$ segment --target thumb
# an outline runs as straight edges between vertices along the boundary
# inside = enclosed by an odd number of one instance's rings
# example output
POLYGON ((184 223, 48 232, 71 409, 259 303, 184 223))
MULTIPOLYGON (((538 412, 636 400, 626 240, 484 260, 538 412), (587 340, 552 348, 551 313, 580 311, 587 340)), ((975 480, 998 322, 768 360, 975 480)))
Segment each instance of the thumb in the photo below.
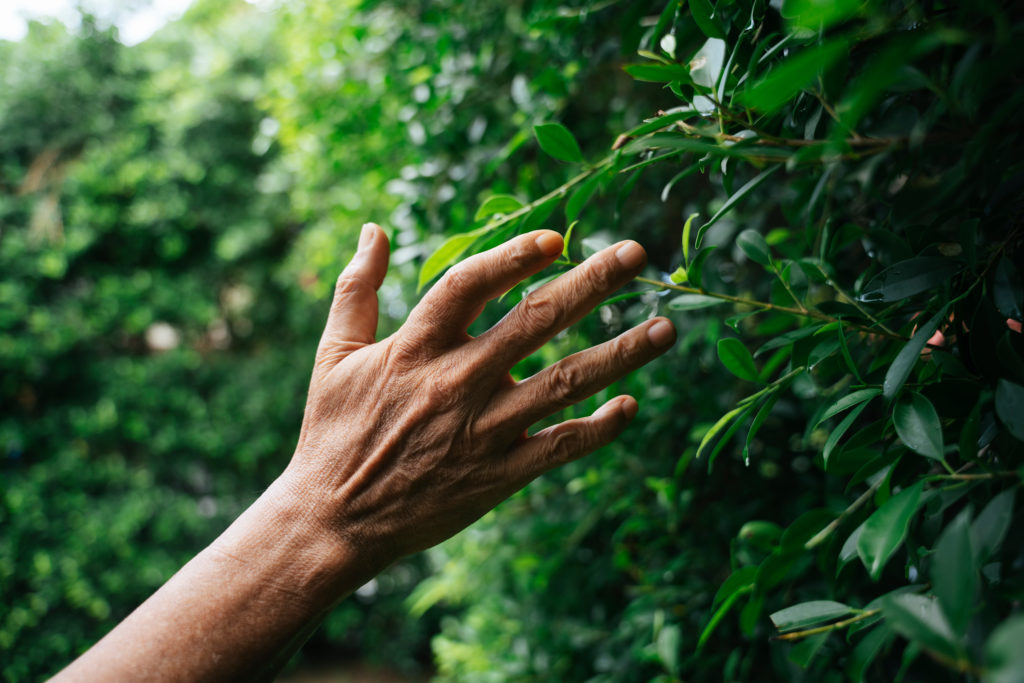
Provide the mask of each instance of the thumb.
POLYGON ((317 366, 332 367, 348 355, 362 347, 374 343, 378 317, 377 289, 381 286, 387 270, 389 257, 389 243, 386 235, 379 225, 368 223, 362 227, 357 252, 338 278, 328 319, 317 353, 317 366))

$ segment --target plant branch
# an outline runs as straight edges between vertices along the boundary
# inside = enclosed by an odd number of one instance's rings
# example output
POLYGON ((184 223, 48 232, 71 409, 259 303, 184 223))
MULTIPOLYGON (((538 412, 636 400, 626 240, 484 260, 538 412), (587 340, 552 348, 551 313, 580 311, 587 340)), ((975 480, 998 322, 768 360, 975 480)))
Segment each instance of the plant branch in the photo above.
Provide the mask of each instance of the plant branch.
POLYGON ((854 616, 834 623, 819 627, 779 635, 774 637, 775 640, 783 640, 787 641, 800 640, 807 637, 840 629, 874 616, 880 613, 881 609, 873 609, 864 611, 854 616))

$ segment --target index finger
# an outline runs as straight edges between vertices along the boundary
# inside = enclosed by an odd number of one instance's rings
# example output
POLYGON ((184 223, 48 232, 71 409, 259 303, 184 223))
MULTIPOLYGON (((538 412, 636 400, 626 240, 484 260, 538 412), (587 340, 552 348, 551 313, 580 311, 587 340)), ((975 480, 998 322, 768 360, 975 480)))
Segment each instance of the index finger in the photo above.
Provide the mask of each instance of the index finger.
POLYGON ((454 266, 432 287, 410 314, 406 326, 406 333, 412 335, 414 341, 425 344, 447 343, 465 334, 465 330, 480 313, 487 302, 505 292, 527 277, 550 265, 562 250, 563 242, 560 234, 549 230, 540 230, 521 235, 490 250, 473 256, 454 266))

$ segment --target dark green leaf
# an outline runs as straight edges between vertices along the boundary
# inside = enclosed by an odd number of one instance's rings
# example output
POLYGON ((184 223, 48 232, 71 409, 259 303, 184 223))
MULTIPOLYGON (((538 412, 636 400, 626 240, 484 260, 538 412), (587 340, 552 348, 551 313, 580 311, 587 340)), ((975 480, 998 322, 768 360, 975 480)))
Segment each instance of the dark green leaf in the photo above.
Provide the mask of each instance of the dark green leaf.
POLYGON ((783 0, 781 11, 784 18, 794 27, 815 31, 819 31, 855 15, 860 11, 863 4, 862 0, 783 0))
POLYGON ((862 683, 865 679, 865 673, 879 654, 894 637, 893 631, 889 628, 882 625, 876 627, 863 638, 851 651, 846 667, 846 673, 854 683, 862 683))
POLYGON ((1011 488, 994 497, 986 506, 971 525, 971 546, 976 556, 975 561, 975 566, 981 566, 997 553, 1010 527, 1014 509, 1014 500, 1015 490, 1011 488))
POLYGON ((554 122, 535 125, 534 130, 535 135, 543 151, 553 158, 563 161, 576 163, 583 160, 582 152, 575 138, 567 128, 559 123, 554 122))
POLYGON ((754 357, 757 357, 767 351, 782 347, 815 334, 822 326, 821 324, 815 324, 810 326, 796 329, 778 336, 764 344, 755 351, 754 357))
POLYGON ((723 39, 727 36, 720 23, 714 16, 714 9, 709 0, 689 0, 689 6, 693 19, 702 32, 709 38, 723 39))
POLYGON ((873 580, 878 581, 889 559, 905 540, 911 521, 918 509, 924 485, 923 481, 903 490, 891 498, 871 515, 865 522, 857 542, 858 554, 873 580))
POLYGON ((741 232, 736 239, 736 243, 745 254, 752 260, 762 265, 767 266, 771 265, 772 259, 770 250, 762 235, 757 231, 752 229, 748 229, 741 232))
POLYGON ((898 401, 894 408, 893 421, 898 436, 910 449, 929 458, 940 461, 944 460, 944 443, 941 424, 933 404, 924 396, 916 392, 911 392, 898 401))
POLYGON ((566 203, 565 213, 567 222, 571 222, 576 220, 580 212, 593 195, 599 184, 601 179, 600 174, 594 174, 577 187, 566 203))
POLYGON ((995 304, 999 311, 1008 317, 1019 321, 1024 319, 1024 290, 1019 273, 1013 263, 1009 258, 1003 255, 996 269, 993 290, 995 304))
POLYGON ((474 220, 478 220, 497 213, 506 214, 511 213, 522 207, 523 203, 515 197, 510 195, 493 195, 484 201, 476 213, 474 220))
POLYGON ((635 140, 627 145, 624 149, 625 154, 636 154, 649 149, 672 149, 704 155, 741 158, 774 159, 783 161, 792 156, 792 152, 782 149, 763 146, 734 144, 718 144, 690 137, 682 133, 663 132, 635 140))
POLYGON ((917 257, 890 266, 874 277, 865 287, 859 299, 866 302, 888 302, 897 301, 930 290, 947 281, 961 269, 961 265, 949 259, 936 257, 917 257))
POLYGON ((698 458, 705 448, 717 434, 742 413, 747 410, 745 406, 741 406, 731 410, 721 417, 704 435, 698 447, 697 454, 698 458))
POLYGON ((889 595, 881 600, 882 609, 887 623, 900 634, 922 647, 954 661, 962 659, 962 653, 954 634, 936 601, 926 596, 905 593, 894 595, 889 595))
POLYGON ((758 373, 751 354, 740 341, 734 338, 719 339, 717 346, 717 351, 719 359, 728 370, 741 379, 753 382, 758 382, 758 373))
POLYGON ((906 343, 892 363, 887 371, 884 383, 884 395, 887 400, 892 400, 902 387, 920 357, 921 352, 937 328, 940 322, 945 319, 948 303, 936 314, 916 331, 910 341, 906 343))
POLYGON ((547 227, 547 222, 557 207, 561 200, 556 197, 544 202, 534 207, 523 219, 521 230, 524 232, 529 232, 536 229, 547 227))
POLYGON ((740 96, 740 101, 747 106, 768 114, 772 113, 794 98, 802 89, 811 85, 816 76, 828 68, 848 50, 848 42, 842 38, 800 52, 776 67, 765 76, 748 87, 740 96))
POLYGON ((770 614, 770 618, 778 630, 784 632, 797 630, 850 615, 856 611, 849 606, 835 601, 822 600, 801 603, 770 614))
POLYGON ((968 416, 961 431, 959 443, 959 451, 961 459, 965 461, 973 459, 977 456, 981 407, 981 401, 978 401, 968 416))
POLYGON ((705 263, 716 247, 710 246, 698 251, 689 266, 687 272, 690 282, 696 287, 701 287, 703 268, 705 263))
POLYGON ((666 82, 679 81, 687 83, 691 82, 690 70, 688 66, 677 64, 643 63, 625 65, 624 70, 636 80, 650 82, 666 82))
POLYGON ((748 566, 736 570, 725 580, 716 592, 712 604, 713 608, 731 596, 736 592, 752 585, 756 576, 757 566, 748 566))
POLYGON ((1019 614, 1009 618, 997 627, 989 637, 985 645, 986 683, 1021 683, 1021 675, 1024 670, 1024 649, 1021 645, 1024 641, 1024 616, 1019 614))
POLYGON ((748 431, 743 451, 744 462, 749 466, 750 458, 750 447, 751 443, 769 415, 778 399, 781 392, 776 391, 762 404, 755 416, 748 431))
POLYGON ((1011 434, 1018 439, 1024 441, 1024 386, 1009 381, 1001 378, 997 385, 995 400, 996 413, 1011 434))
POLYGON ((976 556, 971 547, 969 511, 965 509, 947 525, 937 541, 931 567, 933 591, 952 630, 960 638, 965 636, 975 603, 978 569, 974 562, 976 556))
POLYGON ((763 171, 745 184, 731 196, 713 216, 704 224, 699 229, 696 237, 695 244, 699 247, 706 231, 745 197, 749 194, 766 180, 776 171, 782 166, 780 165, 775 165, 763 171))
POLYGON ((852 407, 868 401, 882 393, 880 389, 874 388, 869 388, 853 392, 842 397, 827 408, 817 423, 818 425, 839 413, 852 407))
POLYGON ((868 402, 862 402, 853 409, 836 427, 830 434, 824 446, 822 453, 824 463, 827 468, 832 453, 841 439, 868 405, 868 402))

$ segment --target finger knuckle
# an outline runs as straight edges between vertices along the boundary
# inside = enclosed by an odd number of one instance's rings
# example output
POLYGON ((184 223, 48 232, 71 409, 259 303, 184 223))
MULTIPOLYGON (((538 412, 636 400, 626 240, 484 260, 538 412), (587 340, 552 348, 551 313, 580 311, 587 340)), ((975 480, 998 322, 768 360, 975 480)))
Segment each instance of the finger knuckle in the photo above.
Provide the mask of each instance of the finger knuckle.
POLYGON ((473 275, 469 266, 465 262, 456 265, 449 269, 443 279, 444 287, 449 295, 459 299, 465 298, 474 288, 476 279, 473 275))
POLYGON ((519 320, 529 329, 546 330, 555 327, 558 323, 560 315, 558 305, 549 298, 541 294, 537 294, 527 297, 521 301, 517 308, 519 320))
POLYGON ((643 348, 639 340, 635 335, 629 334, 625 334, 613 340, 610 345, 613 354, 616 358, 625 359, 632 358, 640 354, 643 348))
POLYGON ((593 289, 600 291, 604 291, 612 289, 616 283, 616 270, 609 260, 605 259, 600 259, 592 262, 588 270, 587 276, 590 284, 593 289))
POLYGON ((550 458, 553 464, 558 465, 564 464, 574 460, 578 457, 585 447, 585 441, 584 436, 579 430, 565 430, 557 435, 552 444, 550 454, 550 458))
POLYGON ((581 390, 586 377, 581 368, 575 365, 563 363, 559 365, 552 366, 549 371, 549 388, 552 394, 559 399, 561 403, 567 405, 577 402, 581 397, 581 390))

